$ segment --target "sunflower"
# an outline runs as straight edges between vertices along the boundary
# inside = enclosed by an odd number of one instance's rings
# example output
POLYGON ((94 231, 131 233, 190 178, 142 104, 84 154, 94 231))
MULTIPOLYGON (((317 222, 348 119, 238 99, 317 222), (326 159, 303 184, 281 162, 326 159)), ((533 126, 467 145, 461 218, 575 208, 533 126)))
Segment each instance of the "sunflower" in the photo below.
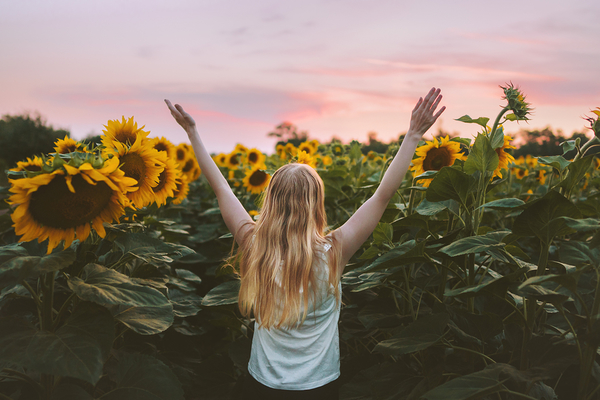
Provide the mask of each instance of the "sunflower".
POLYGON ((57 139, 54 149, 56 153, 62 154, 66 154, 79 151, 80 152, 87 152, 87 149, 85 145, 65 135, 64 139, 57 139))
POLYGON ((227 165, 227 154, 223 153, 219 153, 219 154, 213 157, 213 159, 217 165, 217 166, 222 167, 226 167, 227 165))
POLYGON ((544 170, 539 170, 537 171, 536 180, 541 184, 539 185, 544 185, 546 180, 545 173, 546 175, 546 171, 544 170))
POLYGON ((508 101, 507 108, 511 110, 515 116, 517 120, 529 120, 528 116, 532 110, 529 103, 525 102, 525 95, 521 92, 519 88, 510 83, 505 86, 500 86, 503 90, 505 95, 504 98, 508 101))
POLYGON ((129 202, 125 193, 134 190, 135 180, 127 177, 119 168, 119 159, 114 157, 102 162, 100 168, 95 168, 89 161, 75 165, 63 164, 51 173, 40 173, 33 177, 11 180, 9 203, 17 206, 11 216, 16 234, 21 236, 20 241, 30 241, 36 239, 41 243, 48 238, 48 255, 64 239, 64 248, 69 247, 75 238, 84 241, 89 235, 92 227, 101 237, 105 236, 104 222, 118 221, 120 216, 124 214, 124 208, 129 202))
POLYGON ((155 202, 159 207, 167 203, 167 197, 175 197, 174 192, 177 188, 177 180, 181 174, 174 159, 167 157, 164 161, 164 170, 160 173, 158 184, 152 188, 155 196, 155 202))
POLYGON ((315 158, 304 151, 300 151, 299 150, 298 155, 296 162, 301 164, 305 164, 311 166, 312 168, 316 168, 316 160, 315 158))
POLYGON ((40 157, 34 155, 33 159, 27 158, 26 161, 17 161, 17 167, 10 169, 10 171, 28 171, 30 172, 41 171, 44 165, 44 160, 40 157))
POLYGON ((248 149, 247 147, 239 143, 235 145, 234 151, 239 152, 245 155, 247 154, 249 150, 248 149))
POLYGON ((314 155, 316 152, 316 148, 309 142, 302 142, 298 147, 298 152, 302 152, 303 151, 310 155, 314 155))
POLYGON ((148 205, 155 201, 155 196, 153 188, 157 186, 159 182, 159 177, 164 168, 168 158, 166 152, 160 152, 153 148, 150 141, 142 142, 141 137, 138 137, 134 144, 130 147, 119 142, 113 141, 114 147, 110 149, 119 159, 122 165, 121 169, 125 172, 125 176, 133 178, 137 181, 136 185, 137 189, 127 195, 135 207, 139 209, 148 205))
POLYGON ((149 131, 143 131, 144 126, 138 128, 136 123, 132 117, 127 120, 126 121, 123 115, 121 123, 117 120, 109 120, 105 126, 106 130, 103 130, 104 134, 102 137, 102 143, 105 148, 109 148, 114 147, 116 143, 126 144, 131 146, 132 145, 139 140, 145 141, 149 131))
POLYGON ((172 202, 173 205, 181 204, 187 196, 189 192, 189 184, 185 175, 180 175, 176 182, 176 188, 173 192, 173 196, 174 198, 172 202))
POLYGON ((313 148, 315 153, 318 151, 318 148, 320 144, 318 140, 314 139, 309 142, 313 148))
POLYGON ((332 164, 333 162, 332 158, 331 158, 328 154, 320 159, 323 164, 323 165, 327 166, 332 164))
POLYGON ((344 152, 344 146, 338 143, 338 144, 333 145, 333 146, 331 149, 334 155, 339 156, 343 154, 344 152))
POLYGON ((538 162, 537 158, 530 155, 526 155, 525 160, 525 164, 529 166, 530 168, 534 168, 537 166, 538 162))
POLYGON ((255 148, 249 149, 246 155, 246 161, 251 167, 258 166, 262 167, 263 169, 266 167, 264 163, 266 159, 266 156, 259 150, 255 148))
POLYGON ((255 194, 259 194, 268 186, 271 176, 263 170, 255 167, 247 171, 245 176, 242 181, 248 192, 255 194))
POLYGON ((279 156, 281 160, 285 160, 286 158, 285 146, 282 144, 277 144, 276 147, 276 152, 279 156))
MULTIPOLYGON (((451 141, 448 136, 430 141, 426 141, 426 144, 417 148, 416 151, 417 158, 412 160, 413 165, 409 170, 414 171, 416 177, 427 171, 433 170, 438 171, 442 168, 448 166, 452 166, 456 160, 466 160, 466 156, 461 152, 460 143, 451 141)), ((428 187, 432 179, 422 180, 423 186, 428 187)))
POLYGON ((286 156, 286 160, 289 157, 294 157, 297 155, 298 151, 298 149, 293 145, 295 144, 291 143, 288 142, 284 147, 284 151, 286 156))
POLYGON ((517 165, 524 165, 525 163, 525 157, 521 155, 516 159, 515 159, 513 163, 517 165))
POLYGON ((528 200, 532 197, 531 196, 529 196, 533 194, 533 190, 529 189, 526 193, 526 194, 530 195, 525 197, 525 202, 530 201, 528 200))
POLYGON ((163 151, 167 153, 168 158, 176 160, 176 148, 173 143, 163 137, 159 138, 155 138, 151 139, 152 147, 158 151, 163 151))
POLYGON ((175 157, 176 160, 180 167, 184 165, 185 165, 186 161, 190 158, 192 153, 190 151, 186 143, 180 143, 180 144, 176 146, 175 157))
POLYGON ((242 155, 239 151, 235 150, 233 151, 227 155, 226 166, 230 169, 237 169, 242 163, 242 155))
POLYGON ((600 157, 595 157, 594 160, 594 167, 596 170, 600 170, 600 157))
POLYGON ((512 170, 514 175, 519 179, 524 179, 529 173, 527 169, 525 168, 513 168, 512 170))
POLYGON ((195 181, 201 174, 201 170, 199 166, 196 158, 192 155, 184 164, 180 166, 180 169, 183 174, 187 176, 189 182, 195 181))
POLYGON ((235 174, 235 170, 229 170, 228 173, 228 180, 232 182, 235 188, 240 186, 240 182, 236 179, 235 174))
POLYGON ((497 177, 502 178, 502 172, 503 168, 508 170, 508 165, 514 161, 514 157, 510 154, 505 151, 508 149, 513 149, 517 148, 513 146, 509 142, 513 140, 510 136, 504 135, 504 143, 502 147, 494 149, 499 157, 499 162, 498 166, 495 170, 492 178, 497 177))

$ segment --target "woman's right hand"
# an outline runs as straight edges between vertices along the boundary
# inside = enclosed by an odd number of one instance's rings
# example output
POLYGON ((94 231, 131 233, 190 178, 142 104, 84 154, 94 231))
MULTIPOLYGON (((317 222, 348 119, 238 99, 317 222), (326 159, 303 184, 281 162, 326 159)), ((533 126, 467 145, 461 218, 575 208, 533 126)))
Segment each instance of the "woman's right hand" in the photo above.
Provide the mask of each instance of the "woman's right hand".
POLYGON ((406 137, 413 137, 419 141, 423 135, 435 122, 447 107, 443 106, 437 113, 434 113, 442 98, 440 93, 441 89, 432 88, 426 96, 425 99, 420 98, 412 112, 409 130, 406 137))
POLYGON ((173 105, 169 100, 166 99, 164 100, 168 107, 172 115, 179 125, 188 133, 194 131, 196 126, 194 119, 178 104, 173 105))

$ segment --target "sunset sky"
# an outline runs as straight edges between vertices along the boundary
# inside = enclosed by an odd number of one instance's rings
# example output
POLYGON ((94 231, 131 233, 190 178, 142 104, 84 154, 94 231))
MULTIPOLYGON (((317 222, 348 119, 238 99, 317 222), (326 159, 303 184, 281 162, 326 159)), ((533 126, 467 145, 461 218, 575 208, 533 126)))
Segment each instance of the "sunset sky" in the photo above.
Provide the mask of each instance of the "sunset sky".
POLYGON ((69 129, 75 138, 101 133, 106 120, 132 116, 155 136, 165 136, 176 143, 187 140, 163 104, 164 97, 181 104, 191 113, 210 152, 230 151, 237 142, 273 153, 274 139, 265 135, 282 121, 290 121, 322 142, 336 136, 347 142, 352 139, 366 140, 368 131, 376 131, 381 140, 389 141, 408 128, 410 113, 417 99, 433 86, 441 87, 447 109, 438 124, 445 130, 467 137, 476 133, 475 127, 453 121, 462 115, 494 117, 500 109, 502 92, 497 86, 511 81, 522 88, 535 110, 531 122, 505 126, 508 133, 524 128, 532 129, 550 126, 568 133, 585 130, 586 122, 581 118, 600 105, 600 3, 596 0, 559 1, 545 0, 491 2, 466 0, 444 1, 386 1, 364 0, 312 1, 254 1, 52 0, 0 1, 0 114, 40 113, 53 127, 69 129))

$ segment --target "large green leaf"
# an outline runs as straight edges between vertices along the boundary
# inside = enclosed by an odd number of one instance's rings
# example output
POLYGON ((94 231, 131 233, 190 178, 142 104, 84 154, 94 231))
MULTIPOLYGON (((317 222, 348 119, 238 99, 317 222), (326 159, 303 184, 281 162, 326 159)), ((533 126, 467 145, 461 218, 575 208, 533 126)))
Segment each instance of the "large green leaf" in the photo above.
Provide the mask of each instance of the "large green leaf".
POLYGON ((184 393, 180 382, 170 368, 156 358, 147 355, 137 354, 123 354, 119 359, 117 374, 117 387, 103 394, 98 400, 184 400, 184 393))
POLYGON ((493 149, 489 140, 484 134, 479 134, 476 138, 472 148, 464 165, 464 171, 468 174, 472 174, 478 171, 482 173, 495 170, 498 166, 499 162, 498 153, 493 149))
POLYGON ((551 166, 556 169, 560 172, 564 171, 569 165, 571 162, 567 160, 562 156, 546 156, 544 157, 540 157, 538 158, 538 162, 542 164, 551 166))
POLYGON ((455 378, 442 385, 436 387, 423 395, 422 398, 429 400, 471 400, 482 399, 491 394, 503 391, 504 387, 499 380, 499 370, 486 369, 473 373, 455 378))
POLYGON ((516 198, 504 198, 496 200, 483 204, 480 208, 504 209, 510 209, 519 207, 525 204, 523 200, 516 198))
POLYGON ((9 259, 0 265, 0 290, 6 287, 11 287, 21 282, 26 279, 35 278, 44 273, 60 270, 67 267, 73 263, 76 257, 75 253, 71 248, 55 253, 43 256, 21 256, 11 257, 11 255, 18 254, 23 254, 23 252, 13 247, 4 250, 4 255, 9 259))
POLYGON ((82 299, 110 307, 114 317, 136 332, 142 334, 155 334, 165 330, 173 323, 173 307, 167 298, 159 291, 151 287, 135 283, 125 275, 97 264, 87 264, 83 270, 83 279, 76 277, 71 277, 68 283, 70 288, 82 299))
POLYGON ((454 200, 466 207, 467 198, 468 194, 472 191, 476 182, 475 178, 462 172, 457 169, 450 167, 443 167, 439 172, 435 179, 431 183, 426 192, 426 199, 431 202, 437 202, 449 200, 454 200))
POLYGON ((449 315, 445 313, 427 315, 418 319, 406 327, 395 337, 378 343, 374 350, 387 354, 394 355, 406 354, 426 349, 440 340, 449 321, 449 315))
POLYGON ((424 255, 425 242, 423 241, 418 243, 413 240, 410 240, 387 252, 373 261, 373 262, 363 269, 366 271, 375 271, 392 267, 423 261, 425 260, 424 255))
POLYGON ((567 175, 563 181, 558 185, 565 189, 566 193, 570 193, 573 188, 585 177, 585 175, 590 169, 594 157, 595 156, 592 155, 582 158, 570 163, 568 167, 568 171, 567 175))
POLYGON ((494 231, 485 235, 465 237, 456 241, 449 245, 442 248, 439 251, 453 257, 467 254, 483 252, 492 249, 502 249, 505 245, 501 240, 511 232, 509 231, 494 231))
POLYGON ((240 285, 240 280, 232 280, 223 283, 215 287, 208 292, 202 301, 202 306, 219 306, 223 305, 236 304, 238 301, 238 297, 240 285))
POLYGON ((169 298, 172 303, 175 316, 183 318, 192 316, 197 314, 201 309, 202 297, 194 293, 186 293, 176 289, 170 289, 168 294, 169 298))
POLYGON ((109 312, 103 307, 90 303, 80 303, 63 326, 53 333, 44 331, 39 331, 27 322, 21 320, 9 319, 0 321, 0 360, 10 362, 33 371, 54 375, 78 378, 95 385, 101 377, 104 363, 110 351, 114 337, 114 321, 109 312))
POLYGON ((128 233, 117 237, 114 241, 114 245, 125 254, 141 259, 146 262, 153 265, 160 266, 173 261, 195 252, 188 247, 183 245, 173 243, 165 242, 163 240, 140 233, 128 233))
POLYGON ((548 243, 556 236, 564 235, 573 231, 561 217, 577 218, 581 218, 581 214, 575 205, 558 192, 551 189, 546 195, 527 204, 527 208, 516 218, 513 227, 513 233, 522 236, 537 236, 543 243, 548 243))
POLYGON ((383 222, 379 222, 373 232, 373 238, 376 243, 392 243, 393 239, 393 229, 391 224, 383 222))

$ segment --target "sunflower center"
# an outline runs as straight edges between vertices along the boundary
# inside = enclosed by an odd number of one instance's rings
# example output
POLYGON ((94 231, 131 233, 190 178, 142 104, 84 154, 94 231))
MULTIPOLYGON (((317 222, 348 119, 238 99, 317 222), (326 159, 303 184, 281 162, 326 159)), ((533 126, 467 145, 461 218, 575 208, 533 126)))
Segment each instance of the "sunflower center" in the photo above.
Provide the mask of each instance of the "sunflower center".
POLYGON ((136 186, 139 187, 143 179, 146 175, 146 166, 144 160, 140 154, 134 153, 129 153, 120 157, 120 160, 123 165, 121 167, 126 176, 138 180, 136 186))
POLYGON ((248 158, 249 162, 254 163, 256 163, 258 160, 258 154, 254 152, 253 152, 249 154, 248 158))
POLYGON ((41 171, 41 167, 37 165, 31 164, 32 165, 27 165, 23 166, 23 169, 27 171, 41 171))
POLYGON ((439 170, 445 166, 451 166, 452 162, 452 158, 450 152, 446 148, 442 147, 443 148, 433 148, 428 151, 425 159, 423 162, 423 168, 425 171, 434 170, 439 170))
POLYGON ((232 156, 231 156, 230 160, 230 164, 233 165, 238 165, 239 163, 239 156, 240 155, 236 154, 232 156))
POLYGON ((185 158, 186 154, 185 150, 181 149, 177 149, 176 154, 177 160, 179 161, 183 161, 185 158))
POLYGON ((194 167, 194 160, 190 159, 191 160, 188 160, 182 169, 182 171, 187 173, 188 172, 194 167))
POLYGON ((64 146, 63 147, 61 150, 60 154, 66 154, 77 151, 77 145, 75 144, 68 144, 64 146))
POLYGON ((167 176, 166 169, 165 167, 161 173, 160 172, 159 178, 159 182, 157 186, 152 188, 155 193, 160 192, 165 185, 167 181, 167 176))
POLYGON ((32 216, 38 223, 52 228, 65 229, 74 228, 89 222, 105 210, 111 199, 113 191, 108 185, 101 181, 92 186, 79 175, 72 176, 72 184, 76 193, 71 192, 66 184, 65 177, 57 174, 48 185, 39 187, 37 191, 32 194, 29 207, 32 216))
POLYGON ((153 147, 158 151, 163 151, 167 152, 168 149, 166 144, 161 142, 159 142, 153 147))
POLYGON ((115 140, 116 140, 122 143, 127 143, 131 144, 135 143, 137 137, 136 132, 122 129, 114 133, 115 140))
POLYGON ((256 170, 258 171, 253 172, 249 179, 249 184, 252 186, 259 186, 263 184, 266 180, 267 179, 267 175, 264 171, 260 170, 256 170))

